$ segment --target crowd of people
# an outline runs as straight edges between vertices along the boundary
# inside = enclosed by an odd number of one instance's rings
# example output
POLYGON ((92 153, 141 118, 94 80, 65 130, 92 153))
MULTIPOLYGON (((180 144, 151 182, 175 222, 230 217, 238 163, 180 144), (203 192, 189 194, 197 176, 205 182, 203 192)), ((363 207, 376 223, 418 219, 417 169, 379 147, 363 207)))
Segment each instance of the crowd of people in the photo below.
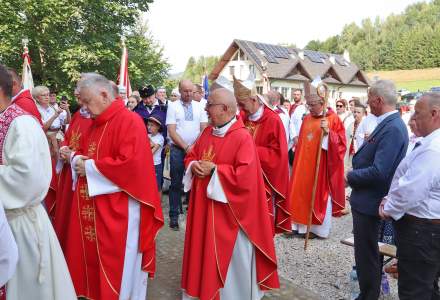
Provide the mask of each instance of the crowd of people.
POLYGON ((284 238, 327 238, 331 233, 332 218, 352 213, 355 261, 360 287, 359 299, 378 299, 383 271, 378 242, 394 243, 397 247, 400 299, 439 299, 440 249, 438 241, 440 234, 440 159, 440 94, 426 92, 404 116, 397 109, 397 93, 393 82, 379 79, 371 84, 366 102, 359 98, 337 99, 333 108, 315 87, 309 86, 310 93, 303 95, 303 89, 294 89, 291 102, 273 89, 262 95, 258 94, 255 81, 219 78, 212 83, 207 100, 203 86, 183 79, 167 100, 166 89, 147 85, 127 96, 127 91, 101 75, 94 73, 83 73, 74 92, 79 109, 72 114, 66 97, 61 97, 59 104, 56 93, 45 86, 34 87, 31 91, 22 89, 20 77, 15 70, 0 65, 0 257, 0 296, 9 299, 145 299, 148 277, 153 278, 156 270, 156 236, 165 223, 161 203, 164 178, 170 181, 168 196, 168 225, 171 230, 181 230, 180 215, 186 215, 185 241, 182 270, 182 299, 260 299, 267 290, 279 288, 274 236, 281 233, 284 238))

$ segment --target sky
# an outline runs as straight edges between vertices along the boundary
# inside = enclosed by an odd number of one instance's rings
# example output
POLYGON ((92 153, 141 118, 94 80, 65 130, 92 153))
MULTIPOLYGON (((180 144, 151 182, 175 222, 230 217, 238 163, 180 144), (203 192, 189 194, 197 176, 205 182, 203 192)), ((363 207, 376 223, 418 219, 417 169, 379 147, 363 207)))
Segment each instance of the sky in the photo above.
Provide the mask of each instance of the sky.
POLYGON ((217 1, 203 0, 155 0, 145 17, 153 37, 164 49, 164 55, 172 65, 171 73, 183 72, 190 56, 201 56, 222 55, 234 39, 241 39, 272 44, 285 43, 294 44, 298 47, 303 47, 311 40, 315 39, 324 40, 329 37, 340 33, 344 25, 355 22, 359 25, 362 19, 379 16, 383 19, 390 14, 400 14, 409 4, 420 2, 420 0, 370 0, 366 1, 354 0, 307 0, 303 1, 287 0, 221 0, 217 1))

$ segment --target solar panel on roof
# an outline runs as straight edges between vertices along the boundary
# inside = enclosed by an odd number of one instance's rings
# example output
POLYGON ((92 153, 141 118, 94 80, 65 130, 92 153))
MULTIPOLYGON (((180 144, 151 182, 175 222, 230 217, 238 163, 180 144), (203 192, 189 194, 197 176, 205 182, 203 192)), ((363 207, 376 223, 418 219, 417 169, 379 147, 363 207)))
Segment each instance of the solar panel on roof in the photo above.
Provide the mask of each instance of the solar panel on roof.
POLYGON ((335 57, 336 62, 341 66, 345 66, 344 67, 348 65, 346 61, 341 57, 335 57))
POLYGON ((276 59, 278 56, 272 46, 272 45, 265 44, 261 43, 253 43, 256 48, 260 50, 264 53, 264 56, 269 63, 278 63, 278 61, 276 59))
POLYGON ((258 65, 262 66, 262 62, 261 61, 258 57, 251 49, 247 44, 248 43, 243 43, 243 46, 247 52, 253 59, 258 65))
POLYGON ((312 62, 319 63, 323 63, 322 59, 319 54, 318 52, 308 50, 306 51, 305 52, 305 56, 307 56, 312 62))
POLYGON ((265 55, 266 60, 270 63, 277 63, 278 65, 278 62, 274 57, 269 55, 265 55))

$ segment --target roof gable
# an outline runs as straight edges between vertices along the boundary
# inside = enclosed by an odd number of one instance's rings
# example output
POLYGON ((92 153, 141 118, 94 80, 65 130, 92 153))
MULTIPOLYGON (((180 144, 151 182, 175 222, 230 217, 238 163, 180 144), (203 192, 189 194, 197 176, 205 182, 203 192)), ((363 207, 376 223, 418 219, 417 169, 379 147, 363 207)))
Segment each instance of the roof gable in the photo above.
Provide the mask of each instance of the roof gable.
POLYGON ((210 80, 216 79, 238 49, 242 50, 248 58, 256 67, 259 72, 265 72, 269 78, 275 79, 296 80, 303 81, 308 80, 312 80, 318 76, 324 79, 329 83, 355 85, 368 85, 369 81, 367 77, 355 64, 348 61, 341 55, 287 47, 236 39, 231 44, 226 51, 209 76, 210 80))

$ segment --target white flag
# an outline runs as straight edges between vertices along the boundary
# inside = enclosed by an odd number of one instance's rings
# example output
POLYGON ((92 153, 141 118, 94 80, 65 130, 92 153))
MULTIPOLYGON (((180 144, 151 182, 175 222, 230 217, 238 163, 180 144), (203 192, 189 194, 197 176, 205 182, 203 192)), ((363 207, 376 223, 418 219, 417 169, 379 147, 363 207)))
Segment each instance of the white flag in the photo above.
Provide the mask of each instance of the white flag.
POLYGON ((31 90, 34 86, 32 74, 30 64, 30 59, 27 46, 26 48, 25 46, 23 56, 24 62, 23 60, 22 79, 22 83, 23 89, 27 89, 31 90))

